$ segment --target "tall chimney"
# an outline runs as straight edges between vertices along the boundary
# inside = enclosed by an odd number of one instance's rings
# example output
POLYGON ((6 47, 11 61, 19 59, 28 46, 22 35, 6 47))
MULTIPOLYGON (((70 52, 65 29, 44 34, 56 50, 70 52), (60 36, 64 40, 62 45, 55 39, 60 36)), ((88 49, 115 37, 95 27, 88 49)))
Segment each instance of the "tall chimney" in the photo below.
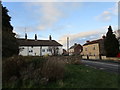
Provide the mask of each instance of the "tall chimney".
POLYGON ((25 32, 25 40, 27 40, 27 34, 25 32))
POLYGON ((52 40, 52 38, 50 34, 49 36, 49 40, 52 40))
POLYGON ((35 42, 37 39, 37 35, 35 33, 35 42))

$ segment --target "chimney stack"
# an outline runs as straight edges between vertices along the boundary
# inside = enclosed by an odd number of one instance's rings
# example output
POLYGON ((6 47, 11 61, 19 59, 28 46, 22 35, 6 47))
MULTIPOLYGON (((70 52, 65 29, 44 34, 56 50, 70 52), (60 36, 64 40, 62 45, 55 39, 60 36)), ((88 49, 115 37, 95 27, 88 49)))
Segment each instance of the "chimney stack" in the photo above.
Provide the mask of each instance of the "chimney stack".
POLYGON ((52 40, 52 38, 50 34, 49 36, 49 40, 52 40))
POLYGON ((77 43, 74 43, 74 45, 77 45, 77 43))
POLYGON ((87 40, 86 42, 89 43, 91 41, 87 40))
POLYGON ((35 33, 35 41, 37 41, 37 35, 35 33))
POLYGON ((25 40, 27 40, 27 34, 25 32, 25 40))
POLYGON ((105 35, 104 36, 103 34, 102 39, 105 39, 105 35))

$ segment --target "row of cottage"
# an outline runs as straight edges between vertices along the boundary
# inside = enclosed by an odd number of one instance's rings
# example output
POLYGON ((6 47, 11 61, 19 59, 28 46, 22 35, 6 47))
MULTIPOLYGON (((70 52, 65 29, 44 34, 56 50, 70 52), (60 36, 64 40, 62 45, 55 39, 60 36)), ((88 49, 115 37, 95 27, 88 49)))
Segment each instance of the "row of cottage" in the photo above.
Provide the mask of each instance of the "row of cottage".
MULTIPOLYGON (((19 48, 20 50, 19 55, 27 56, 31 55, 29 56, 36 56, 51 55, 76 55, 91 56, 97 56, 102 55, 100 56, 105 56, 104 43, 105 36, 104 35, 101 39, 90 41, 85 41, 87 42, 83 45, 78 44, 76 43, 67 50, 69 51, 67 51, 61 47, 64 45, 62 45, 56 41, 54 39, 53 41, 51 35, 49 36, 49 40, 38 40, 37 37, 36 33, 35 35, 35 39, 27 39, 27 34, 25 34, 25 38, 18 38, 18 42, 20 46, 19 48)), ((120 43, 120 36, 118 39, 120 43)))
POLYGON ((51 55, 62 55, 63 51, 62 49, 62 45, 56 41, 54 39, 53 41, 51 35, 49 36, 49 40, 38 40, 37 37, 36 33, 35 35, 35 39, 27 39, 27 34, 25 34, 25 38, 19 38, 17 39, 19 44, 19 48, 20 52, 19 50, 19 55, 26 56, 36 56, 51 55))

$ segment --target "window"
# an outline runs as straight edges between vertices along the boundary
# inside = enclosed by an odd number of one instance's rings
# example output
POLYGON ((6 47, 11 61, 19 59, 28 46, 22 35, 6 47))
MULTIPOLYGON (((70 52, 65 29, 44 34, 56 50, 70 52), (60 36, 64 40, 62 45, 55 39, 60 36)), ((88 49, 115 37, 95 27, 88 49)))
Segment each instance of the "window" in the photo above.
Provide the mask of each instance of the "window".
POLYGON ((81 48, 79 51, 81 52, 81 48))
POLYGON ((95 50, 95 46, 94 45, 93 50, 95 50))
POLYGON ((51 49, 47 49, 47 52, 51 52, 53 50, 51 49))
POLYGON ((45 49, 42 49, 42 52, 45 52, 45 49))
POLYGON ((85 51, 87 51, 87 48, 85 48, 85 51))
POLYGON ((33 52, 33 50, 28 51, 31 52, 33 52))
POLYGON ((89 55, 91 55, 91 52, 89 52, 89 55))
POLYGON ((23 49, 24 49, 24 47, 20 48, 23 49))

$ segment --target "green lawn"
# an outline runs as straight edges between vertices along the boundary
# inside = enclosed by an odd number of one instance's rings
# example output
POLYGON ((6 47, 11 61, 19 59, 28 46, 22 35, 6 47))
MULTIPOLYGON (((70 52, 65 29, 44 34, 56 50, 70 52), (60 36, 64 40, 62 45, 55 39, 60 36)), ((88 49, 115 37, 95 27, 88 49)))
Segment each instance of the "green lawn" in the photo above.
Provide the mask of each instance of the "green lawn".
POLYGON ((109 73, 104 71, 98 70, 88 67, 87 67, 83 65, 66 65, 66 71, 65 76, 63 80, 60 80, 56 82, 52 82, 50 83, 46 86, 39 86, 44 88, 46 87, 47 88, 118 88, 118 75, 113 73, 109 73))

